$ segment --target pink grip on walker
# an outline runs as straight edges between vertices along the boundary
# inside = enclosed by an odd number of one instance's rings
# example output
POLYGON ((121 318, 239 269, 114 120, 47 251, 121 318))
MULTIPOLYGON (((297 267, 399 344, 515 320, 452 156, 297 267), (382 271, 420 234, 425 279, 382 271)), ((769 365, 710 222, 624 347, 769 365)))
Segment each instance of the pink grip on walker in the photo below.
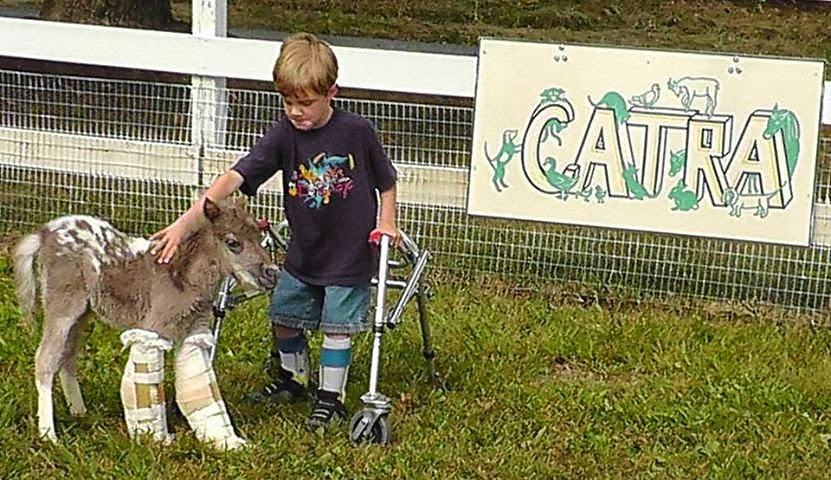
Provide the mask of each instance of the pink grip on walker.
POLYGON ((384 234, 381 230, 376 228, 369 235, 368 242, 373 244, 380 245, 381 238, 382 238, 384 234))

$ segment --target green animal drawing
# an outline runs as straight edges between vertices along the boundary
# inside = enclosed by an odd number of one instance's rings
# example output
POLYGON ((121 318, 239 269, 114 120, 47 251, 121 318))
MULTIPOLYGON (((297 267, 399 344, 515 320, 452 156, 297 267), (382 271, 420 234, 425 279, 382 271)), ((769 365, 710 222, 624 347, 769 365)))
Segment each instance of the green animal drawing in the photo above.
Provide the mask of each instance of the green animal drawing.
POLYGON ((651 88, 642 94, 632 96, 630 99, 630 104, 634 107, 639 107, 650 108, 654 106, 660 97, 660 86, 656 83, 652 84, 651 88))
POLYGON ((577 178, 568 176, 557 171, 556 166, 556 158, 548 156, 543 163, 543 167, 547 167, 545 170, 546 179, 551 186, 561 191, 569 191, 577 182, 577 178))
POLYGON ((555 103, 563 98, 565 92, 563 89, 556 87, 551 87, 542 91, 540 95, 541 99, 540 104, 548 104, 555 103))
POLYGON ((514 143, 518 133, 517 129, 510 129, 503 132, 501 148, 494 158, 488 154, 487 141, 484 145, 485 155, 494 172, 492 182, 498 192, 502 192, 502 189, 510 187, 505 182, 506 165, 510 162, 521 146, 521 144, 514 143))
POLYGON ((591 105, 596 108, 601 107, 611 108, 614 112, 615 117, 618 124, 622 124, 629 120, 630 114, 629 114, 626 102, 622 96, 619 93, 611 91, 604 95, 598 103, 593 102, 590 96, 588 96, 588 100, 591 105))
POLYGON ((668 197, 674 201, 675 205, 672 209, 674 211, 678 210, 682 211, 697 210, 699 201, 695 192, 689 190, 685 190, 686 186, 682 178, 671 190, 668 197))
POLYGON ((555 118, 554 118, 547 121, 543 129, 540 141, 543 144, 550 136, 556 140, 557 140, 559 146, 563 145, 562 144, 562 139, 558 134, 568 126, 568 124, 562 122, 555 118))
POLYGON ((578 181, 577 175, 571 176, 557 171, 555 158, 548 156, 543 163, 545 170, 546 181, 553 187, 559 190, 557 193, 558 199, 567 200, 570 195, 578 196, 588 201, 591 194, 591 188, 587 187, 581 191, 572 191, 578 181))
POLYGON ((655 198, 658 194, 650 195, 642 184, 638 179, 638 175, 637 168, 633 165, 629 165, 624 169, 623 174, 624 180, 627 188, 634 199, 641 200, 645 198, 655 198))
POLYGON ((800 147, 800 130, 799 123, 795 115, 792 111, 784 109, 779 109, 777 104, 773 108, 765 129, 763 133, 763 138, 768 139, 772 138, 776 133, 781 132, 784 139, 786 159, 788 169, 789 177, 793 175, 798 159, 800 147))
POLYGON ((607 192, 600 186, 598 184, 595 188, 595 197, 597 201, 598 204, 601 204, 605 203, 605 200, 607 196, 607 192))
POLYGON ((670 169, 669 174, 672 178, 684 169, 686 162, 686 150, 681 150, 677 152, 670 151, 670 169))
POLYGON ((587 187, 582 190, 581 191, 576 193, 576 195, 582 198, 585 202, 589 202, 590 201, 591 193, 592 192, 591 187, 587 187))

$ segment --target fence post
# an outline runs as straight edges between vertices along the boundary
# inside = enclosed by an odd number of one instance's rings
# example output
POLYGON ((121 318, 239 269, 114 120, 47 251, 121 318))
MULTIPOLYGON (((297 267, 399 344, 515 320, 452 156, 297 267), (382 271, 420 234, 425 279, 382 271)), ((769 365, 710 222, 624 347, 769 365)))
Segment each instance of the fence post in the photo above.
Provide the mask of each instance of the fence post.
MULTIPOLYGON (((201 187, 212 180, 203 178, 204 169, 202 163, 206 149, 210 147, 223 147, 225 143, 225 127, 227 115, 227 102, 226 79, 218 77, 191 76, 191 118, 192 144, 196 152, 197 160, 197 174, 201 187)), ((192 35, 199 37, 225 37, 227 33, 227 0, 192 0, 192 35)))

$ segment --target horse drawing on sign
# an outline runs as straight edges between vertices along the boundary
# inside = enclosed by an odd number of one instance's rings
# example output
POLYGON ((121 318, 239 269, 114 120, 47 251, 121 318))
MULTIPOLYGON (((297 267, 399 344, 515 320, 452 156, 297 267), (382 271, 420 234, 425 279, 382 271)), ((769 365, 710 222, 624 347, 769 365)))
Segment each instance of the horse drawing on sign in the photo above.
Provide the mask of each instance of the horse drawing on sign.
POLYGON ((763 138, 770 139, 774 137, 777 133, 781 133, 785 148, 785 154, 789 177, 793 175, 798 159, 800 148, 799 140, 800 134, 800 130, 798 121, 795 115, 792 111, 784 109, 779 109, 778 105, 774 105, 763 134, 763 138))

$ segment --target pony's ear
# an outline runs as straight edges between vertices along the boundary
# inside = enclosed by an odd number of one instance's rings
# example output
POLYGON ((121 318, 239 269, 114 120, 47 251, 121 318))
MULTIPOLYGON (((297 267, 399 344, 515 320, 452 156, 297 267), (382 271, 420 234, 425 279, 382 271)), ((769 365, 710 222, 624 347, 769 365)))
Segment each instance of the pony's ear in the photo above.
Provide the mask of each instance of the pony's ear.
POLYGON ((234 205, 241 208, 246 208, 247 206, 247 197, 243 196, 236 196, 233 201, 234 205))
POLYGON ((212 222, 216 221, 220 215, 221 212, 219 206, 213 201, 209 197, 205 196, 203 204, 203 212, 206 218, 212 222))

